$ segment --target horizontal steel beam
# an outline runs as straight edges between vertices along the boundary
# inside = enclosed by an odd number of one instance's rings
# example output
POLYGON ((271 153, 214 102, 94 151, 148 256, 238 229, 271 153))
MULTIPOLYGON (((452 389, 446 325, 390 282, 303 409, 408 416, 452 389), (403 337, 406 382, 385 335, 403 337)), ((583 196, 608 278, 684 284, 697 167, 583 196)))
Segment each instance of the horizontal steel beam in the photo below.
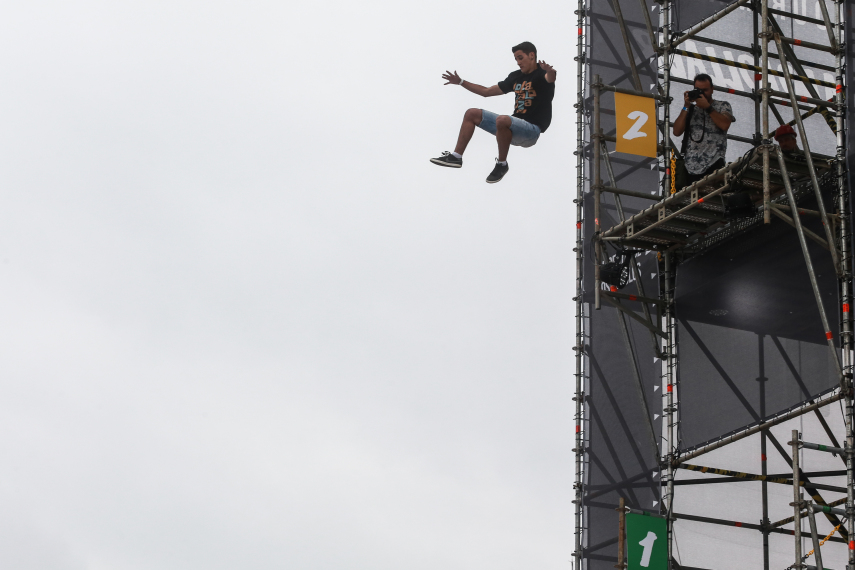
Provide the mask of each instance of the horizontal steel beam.
POLYGON ((602 91, 609 91, 619 93, 654 99, 658 101, 665 102, 668 98, 664 96, 652 93, 644 92, 610 85, 602 84, 599 86, 602 91))
POLYGON ((606 291, 601 291, 602 298, 619 310, 628 316, 632 318, 656 334, 664 338, 668 335, 649 323, 646 319, 638 315, 633 311, 622 306, 618 300, 611 298, 607 295, 605 295, 606 291))
MULTIPOLYGON (((822 20, 813 18, 790 12, 769 8, 767 13, 771 14, 807 22, 812 23, 818 25, 825 26, 825 22, 822 20)), ((844 26, 841 24, 832 24, 841 28, 844 26)))
POLYGON ((615 194, 657 201, 662 197, 654 194, 647 194, 640 192, 633 191, 612 187, 607 186, 603 186, 599 189, 604 192, 609 192, 615 194))
POLYGON ((721 10, 697 24, 688 30, 681 36, 671 42, 670 47, 673 48, 677 46, 696 35, 696 34, 710 26, 719 20, 740 7, 750 3, 753 0, 740 0, 721 10))
POLYGON ((781 41, 788 44, 824 52, 833 53, 836 51, 833 47, 815 43, 813 42, 809 42, 794 38, 785 37, 781 36, 781 41))
MULTIPOLYGON (((716 180, 723 177, 727 173, 743 165, 742 161, 736 161, 708 175, 702 179, 665 198, 656 204, 644 210, 602 233, 604 237, 614 236, 622 232, 633 223, 641 221, 654 212, 662 208, 681 203, 687 198, 691 196, 691 192, 698 188, 709 186, 711 180, 716 180)), ((757 155, 755 154, 750 160, 755 160, 757 155)), ((693 202, 692 205, 696 205, 700 202, 693 202)), ((718 190, 723 191, 724 187, 718 190)), ((625 236, 631 238, 634 236, 625 236)))
POLYGON ((645 297, 635 295, 609 291, 603 291, 603 295, 609 296, 620 299, 625 299, 625 300, 662 305, 666 305, 669 303, 664 300, 645 297))
MULTIPOLYGON (((683 50, 673 50, 675 54, 720 64, 726 65, 760 73, 762 72, 762 68, 754 65, 696 53, 683 50)), ((831 88, 836 88, 836 84, 822 80, 811 78, 806 76, 792 75, 792 79, 810 83, 831 88)), ((776 70, 768 69, 769 74, 783 78, 784 73, 776 70)), ((783 42, 786 38, 781 38, 783 42)))
MULTIPOLYGON (((758 49, 754 50, 750 47, 743 46, 711 38, 696 36, 695 40, 699 42, 705 43, 742 51, 749 53, 760 55, 762 50, 758 49)), ((831 72, 836 72, 836 68, 831 66, 808 61, 800 60, 800 63, 804 66, 820 70, 831 72)), ((778 54, 769 52, 767 57, 771 58, 780 59, 778 54)))
POLYGON ((672 463, 676 465, 683 462, 715 450, 734 442, 768 429, 775 426, 807 413, 843 399, 844 395, 838 388, 831 395, 805 406, 800 407, 780 415, 739 432, 730 435, 716 442, 702 446, 692 451, 676 457, 672 463))
MULTIPOLYGON (((776 477, 746 473, 687 464, 681 464, 675 467, 696 472, 727 476, 750 481, 764 481, 768 483, 772 483, 793 486, 793 478, 776 477)), ((817 489, 837 492, 846 493, 846 488, 844 487, 813 483, 800 480, 798 485, 803 487, 807 484, 812 487, 817 489)))
POLYGON ((854 452, 850 449, 846 449, 838 447, 812 443, 806 442, 800 442, 800 446, 805 449, 817 450, 840 455, 849 455, 854 452))
MULTIPOLYGON (((763 531, 764 527, 758 524, 708 517, 678 513, 675 513, 671 516, 676 520, 685 520, 704 523, 763 531)), ((792 535, 793 531, 778 528, 766 527, 765 531, 776 534, 792 535)), ((847 543, 845 539, 837 537, 832 537, 828 539, 830 542, 847 543)))
MULTIPOLYGON (((829 246, 826 240, 810 230, 803 227, 802 230, 806 237, 807 237, 818 244, 825 249, 830 251, 829 246)), ((795 228, 796 224, 793 218, 782 212, 777 204, 771 204, 771 212, 791 226, 795 228)))

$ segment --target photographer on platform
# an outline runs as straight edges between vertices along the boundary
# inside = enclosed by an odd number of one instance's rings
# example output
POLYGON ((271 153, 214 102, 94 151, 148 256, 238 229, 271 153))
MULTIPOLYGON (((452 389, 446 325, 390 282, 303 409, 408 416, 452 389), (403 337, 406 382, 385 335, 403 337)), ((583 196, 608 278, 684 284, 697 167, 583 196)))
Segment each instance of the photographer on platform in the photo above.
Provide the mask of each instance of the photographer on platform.
POLYGON ((683 164, 678 164, 675 185, 678 190, 725 166, 725 158, 727 146, 726 134, 734 118, 729 102, 713 100, 713 85, 711 77, 706 74, 700 74, 694 77, 694 90, 684 92, 684 107, 674 122, 673 133, 676 137, 685 134, 682 145, 683 164))

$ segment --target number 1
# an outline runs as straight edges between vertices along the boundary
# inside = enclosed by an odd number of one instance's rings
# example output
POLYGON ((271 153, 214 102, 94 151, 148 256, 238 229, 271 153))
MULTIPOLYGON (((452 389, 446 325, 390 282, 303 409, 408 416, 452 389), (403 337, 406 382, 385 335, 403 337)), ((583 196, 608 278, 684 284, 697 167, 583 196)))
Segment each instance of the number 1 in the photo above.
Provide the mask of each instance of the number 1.
POLYGON ((645 567, 645 568, 649 566, 653 545, 657 539, 657 535, 653 532, 651 530, 643 540, 639 542, 639 545, 643 547, 643 551, 640 563, 640 566, 645 567))

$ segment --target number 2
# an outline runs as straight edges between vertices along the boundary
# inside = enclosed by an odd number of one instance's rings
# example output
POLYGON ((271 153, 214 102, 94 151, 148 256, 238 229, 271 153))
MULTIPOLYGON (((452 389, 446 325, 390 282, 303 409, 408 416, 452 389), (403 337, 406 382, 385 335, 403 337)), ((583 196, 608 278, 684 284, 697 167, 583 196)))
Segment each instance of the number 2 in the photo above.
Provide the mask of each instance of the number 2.
POLYGON ((650 531, 645 538, 638 544, 643 547, 643 551, 640 563, 640 566, 647 568, 649 566, 653 545, 657 538, 657 536, 654 532, 650 531))
POLYGON ((636 121, 629 130, 621 137, 627 140, 632 140, 636 138, 646 137, 647 133, 639 131, 645 125, 649 118, 647 114, 640 111, 632 111, 627 117, 636 121))

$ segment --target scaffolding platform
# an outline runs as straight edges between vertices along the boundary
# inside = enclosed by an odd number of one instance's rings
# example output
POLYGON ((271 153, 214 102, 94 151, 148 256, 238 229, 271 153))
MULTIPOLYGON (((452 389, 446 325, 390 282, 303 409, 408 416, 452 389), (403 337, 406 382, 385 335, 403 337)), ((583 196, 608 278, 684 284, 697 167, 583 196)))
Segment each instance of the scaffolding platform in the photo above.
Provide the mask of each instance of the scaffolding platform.
MULTIPOLYGON (((741 159, 725 166, 704 178, 661 200, 618 224, 603 231, 602 240, 615 244, 641 250, 672 251, 687 249, 697 252, 710 242, 704 240, 706 236, 724 231, 742 229, 737 219, 727 217, 724 197, 735 192, 748 192, 752 202, 757 206, 763 205, 763 172, 761 147, 757 147, 741 159)), ((769 185, 773 214, 788 213, 792 210, 787 204, 782 169, 770 166, 769 185)), ((811 184, 810 172, 804 161, 785 156, 787 175, 792 189, 803 189, 811 184)), ((828 157, 813 155, 814 166, 820 182, 833 174, 835 161, 828 157)), ((806 192, 796 192, 797 200, 805 196, 806 192)), ((611 188, 603 186, 602 191, 609 192, 611 188)), ((719 236, 718 244, 723 236, 719 236)))

